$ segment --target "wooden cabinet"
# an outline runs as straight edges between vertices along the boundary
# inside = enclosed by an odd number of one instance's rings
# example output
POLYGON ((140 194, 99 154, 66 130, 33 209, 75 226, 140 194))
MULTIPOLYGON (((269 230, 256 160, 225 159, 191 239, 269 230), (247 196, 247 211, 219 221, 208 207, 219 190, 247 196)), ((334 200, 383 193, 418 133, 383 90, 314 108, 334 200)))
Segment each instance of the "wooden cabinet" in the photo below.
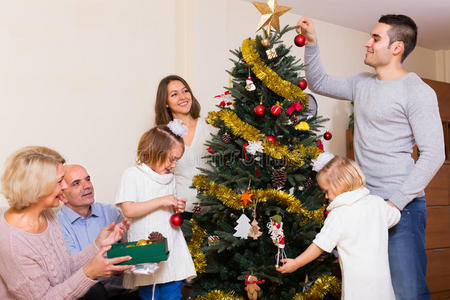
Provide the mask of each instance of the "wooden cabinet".
POLYGON ((449 184, 450 186, 449 179, 450 166, 447 160, 429 184, 425 190, 426 194, 427 205, 430 206, 445 205, 449 206, 449 184))
POLYGON ((427 274, 427 281, 431 294, 431 299, 436 300, 450 299, 450 248, 439 248, 437 249, 428 249, 427 252, 428 263, 427 274))
POLYGON ((425 190, 427 202, 427 215, 426 240, 426 245, 428 261, 427 276, 427 282, 429 286, 432 300, 450 299, 450 97, 450 84, 448 83, 425 79, 423 80, 434 89, 437 95, 439 105, 439 109, 443 125, 446 160, 444 164, 432 180, 425 190))

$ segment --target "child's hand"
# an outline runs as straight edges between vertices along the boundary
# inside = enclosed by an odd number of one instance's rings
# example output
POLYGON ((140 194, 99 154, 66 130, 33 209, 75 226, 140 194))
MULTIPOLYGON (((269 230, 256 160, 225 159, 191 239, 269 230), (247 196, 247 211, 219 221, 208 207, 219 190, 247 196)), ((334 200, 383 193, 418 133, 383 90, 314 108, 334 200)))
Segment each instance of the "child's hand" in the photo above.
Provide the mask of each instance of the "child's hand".
POLYGON ((291 259, 287 258, 289 259, 284 259, 280 260, 283 264, 283 266, 276 268, 277 271, 283 273, 290 273, 295 271, 299 268, 295 261, 295 259, 291 259))
POLYGON ((177 206, 176 210, 179 214, 180 213, 184 212, 186 204, 186 199, 177 199, 177 206))
POLYGON ((178 206, 178 199, 173 195, 169 195, 161 197, 161 206, 166 207, 170 207, 176 210, 178 206))

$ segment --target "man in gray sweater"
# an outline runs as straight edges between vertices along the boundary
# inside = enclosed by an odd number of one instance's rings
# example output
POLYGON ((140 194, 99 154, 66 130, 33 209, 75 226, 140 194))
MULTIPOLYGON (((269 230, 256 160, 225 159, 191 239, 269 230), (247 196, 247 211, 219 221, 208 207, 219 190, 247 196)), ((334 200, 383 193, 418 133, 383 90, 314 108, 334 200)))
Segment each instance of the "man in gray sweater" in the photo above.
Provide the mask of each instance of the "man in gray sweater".
POLYGON ((417 37, 417 27, 412 19, 403 15, 385 15, 380 18, 364 47, 367 49, 364 62, 375 69, 375 73, 362 73, 346 78, 330 77, 325 71, 321 63, 317 39, 312 20, 302 17, 298 22, 298 30, 306 37, 305 61, 307 68, 306 76, 310 89, 319 94, 341 99, 352 100, 354 104, 355 125, 354 132, 354 146, 356 161, 361 167, 367 179, 367 185, 371 192, 382 197, 401 211, 401 220, 389 233, 389 258, 392 281, 397 300, 429 299, 429 292, 425 279, 427 262, 424 239, 426 220, 426 207, 424 189, 441 166, 445 158, 444 149, 443 131, 435 92, 414 73, 407 72, 402 65, 404 60, 415 48, 417 37), (420 152, 419 158, 415 164, 411 157, 412 149, 416 144, 420 152))

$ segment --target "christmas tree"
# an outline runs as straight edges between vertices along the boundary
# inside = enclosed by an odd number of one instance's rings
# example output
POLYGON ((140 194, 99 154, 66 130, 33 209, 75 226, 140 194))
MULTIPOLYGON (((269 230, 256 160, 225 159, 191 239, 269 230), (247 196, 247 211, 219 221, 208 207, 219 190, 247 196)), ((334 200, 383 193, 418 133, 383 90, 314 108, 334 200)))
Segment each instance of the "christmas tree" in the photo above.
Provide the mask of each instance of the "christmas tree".
MULTIPOLYGON (((189 246, 198 274, 194 287, 197 299, 247 299, 247 292, 244 288, 251 278, 258 278, 258 299, 332 299, 339 294, 340 281, 330 273, 335 266, 331 262, 334 258, 328 254, 290 274, 281 274, 275 269, 280 259, 286 256, 293 258, 307 248, 314 238, 324 221, 325 199, 315 180, 316 173, 312 170, 312 161, 324 150, 318 135, 324 118, 313 114, 308 108, 308 95, 303 92, 307 82, 301 77, 305 67, 300 61, 290 54, 291 46, 286 47, 281 39, 285 33, 296 28, 287 26, 280 31, 278 18, 286 9, 269 0, 269 3, 253 3, 263 14, 259 28, 267 27, 263 34, 243 41, 240 49, 232 51, 234 67, 229 73, 232 78, 232 86, 220 97, 219 111, 210 112, 207 121, 219 130, 207 144, 210 155, 208 161, 210 168, 194 178, 193 185, 198 189, 201 205, 191 221, 188 232, 189 246)), ((295 43, 302 47, 302 36, 298 36, 295 43)))

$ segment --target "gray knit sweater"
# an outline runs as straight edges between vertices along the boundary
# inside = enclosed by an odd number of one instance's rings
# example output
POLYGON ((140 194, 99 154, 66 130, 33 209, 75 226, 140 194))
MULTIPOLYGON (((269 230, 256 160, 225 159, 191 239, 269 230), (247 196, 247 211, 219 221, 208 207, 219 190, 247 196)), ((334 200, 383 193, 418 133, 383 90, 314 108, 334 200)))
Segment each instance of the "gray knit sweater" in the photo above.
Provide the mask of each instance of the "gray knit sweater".
POLYGON ((307 65, 306 78, 311 90, 319 94, 341 99, 354 100, 355 125, 354 130, 354 147, 356 160, 366 177, 368 187, 372 194, 378 195, 393 202, 396 206, 402 209, 415 198, 424 195, 424 189, 441 166, 445 158, 443 131, 435 92, 414 73, 410 73, 396 80, 388 81, 378 80, 375 74, 367 73, 361 73, 351 77, 343 78, 332 77, 327 74, 321 64, 319 46, 315 44, 306 46, 305 53, 305 61, 307 65), (412 149, 416 143, 421 155, 415 164, 411 157, 412 149))

